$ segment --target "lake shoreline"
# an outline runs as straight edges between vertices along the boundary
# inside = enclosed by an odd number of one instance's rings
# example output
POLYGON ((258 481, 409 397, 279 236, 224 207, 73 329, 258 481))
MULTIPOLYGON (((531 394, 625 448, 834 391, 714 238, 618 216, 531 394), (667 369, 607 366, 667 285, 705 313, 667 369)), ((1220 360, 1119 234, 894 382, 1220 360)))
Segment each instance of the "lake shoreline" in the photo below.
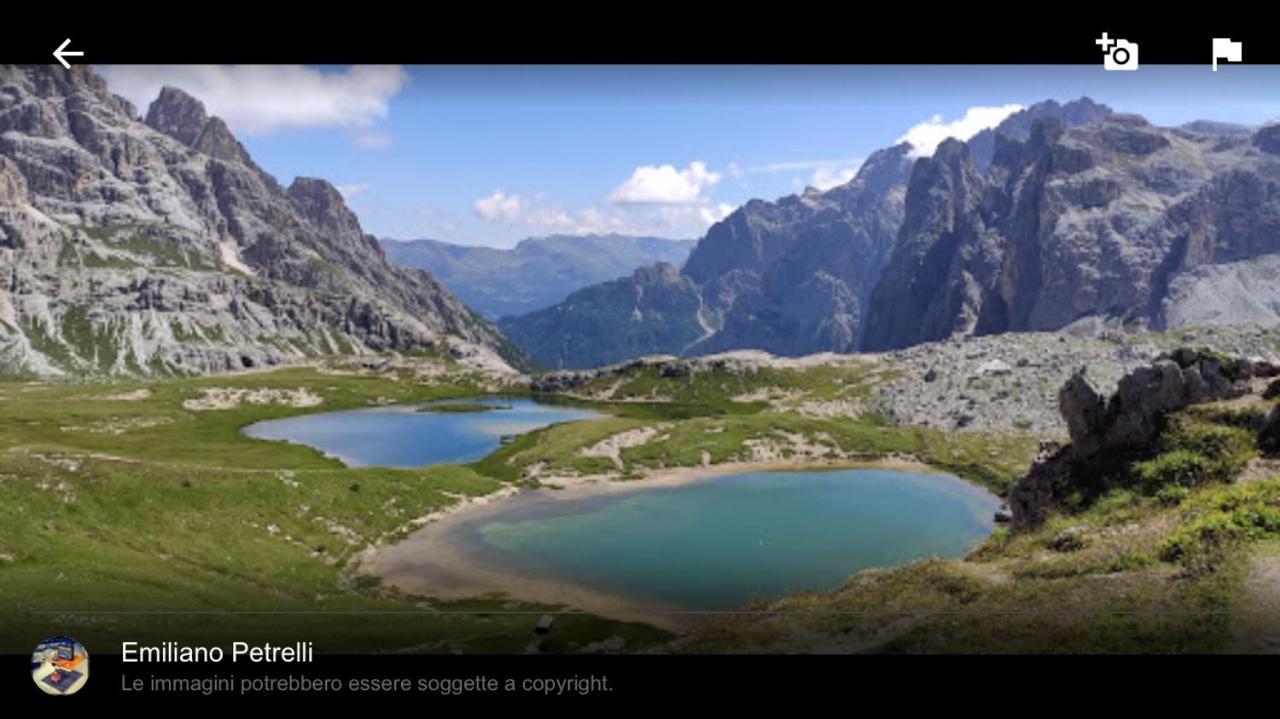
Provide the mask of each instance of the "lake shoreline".
POLYGON ((691 630, 705 613, 606 591, 559 578, 538 577, 498 563, 476 551, 466 530, 485 519, 512 510, 511 503, 523 495, 533 501, 572 502, 590 498, 651 490, 683 487, 741 473, 873 469, 904 471, 957 478, 970 490, 995 497, 988 489, 939 469, 908 458, 888 457, 877 460, 731 462, 714 465, 668 468, 649 472, 642 479, 620 480, 610 475, 583 477, 539 477, 544 486, 532 490, 508 486, 489 495, 467 500, 414 521, 421 527, 397 543, 368 549, 356 566, 356 572, 379 577, 383 584, 405 593, 441 600, 460 600, 500 594, 512 600, 558 605, 609 618, 643 622, 679 634, 691 630))

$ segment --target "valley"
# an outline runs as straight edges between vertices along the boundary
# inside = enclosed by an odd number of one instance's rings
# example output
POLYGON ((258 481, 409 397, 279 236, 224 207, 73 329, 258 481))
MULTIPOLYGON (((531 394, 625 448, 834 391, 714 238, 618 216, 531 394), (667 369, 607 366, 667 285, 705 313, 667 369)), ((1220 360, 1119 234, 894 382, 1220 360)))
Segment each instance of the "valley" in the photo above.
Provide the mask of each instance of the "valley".
MULTIPOLYGON (((1016 411, 1007 411, 1005 424, 955 430, 893 423, 871 399, 914 368, 908 355, 797 359, 730 355, 689 360, 651 360, 576 377, 559 399, 605 415, 532 430, 475 462, 414 468, 349 467, 306 446, 251 439, 241 430, 261 420, 452 398, 529 395, 565 377, 510 374, 428 355, 326 360, 309 366, 187 379, 73 383, 0 382, 6 413, 0 423, 0 485, 6 517, 0 524, 2 635, 19 649, 52 618, 93 642, 140 636, 157 639, 220 633, 270 642, 323 625, 328 652, 413 648, 417 651, 952 651, 967 645, 999 651, 1218 651, 1231 646, 1236 616, 1225 609, 1260 585, 1250 572, 1254 529, 1207 552, 1191 551, 1214 512, 1273 511, 1278 482, 1266 459, 1248 460, 1248 480, 1194 484, 1175 496, 1120 488, 1026 533, 1000 529, 961 559, 931 559, 858 573, 841 589, 753 602, 748 612, 657 629, 634 612, 558 614, 554 637, 539 640, 530 630, 536 615, 570 602, 530 603, 518 594, 434 597, 427 590, 404 591, 364 570, 370 557, 436 521, 485 504, 497 508, 513 490, 622 486, 693 474, 918 463, 963 477, 1005 498, 1028 468, 1045 433, 1022 432, 1016 411), (1067 601, 1071 612, 1044 614, 1067 601)), ((1013 381, 1040 349, 1010 334, 999 349, 1011 371, 992 380, 1013 381)), ((1276 354, 1276 335, 1249 329, 1235 339, 1258 353, 1276 354)), ((1200 422, 1237 422, 1211 405, 1186 410, 1200 422)), ((1123 340, 1138 346, 1176 344, 1181 336, 1139 335, 1123 340)), ((1101 354, 1090 369, 1109 366, 1101 354)))
MULTIPOLYGON (((1197 122, 1164 127, 1088 99, 1004 105, 998 120, 924 146, 912 131, 855 163, 637 165, 625 181, 572 213, 540 193, 503 190, 454 202, 450 213, 402 196, 414 216, 523 239, 510 250, 377 238, 353 208, 370 185, 300 176, 280 183, 194 94, 166 84, 143 113, 90 67, 0 66, 0 642, 12 653, 67 631, 89 644, 233 641, 284 644, 315 634, 319 653, 1177 653, 1273 650, 1280 522, 1280 315, 1275 288, 1280 232, 1280 126, 1197 122), (760 181, 779 168, 814 170, 811 185, 773 201, 714 202, 709 194, 718 183, 760 181), (622 219, 697 224, 699 240, 664 240, 622 219)), ((349 165, 370 173, 398 159, 399 149, 349 165)), ((256 135, 269 158, 291 149, 256 135)))

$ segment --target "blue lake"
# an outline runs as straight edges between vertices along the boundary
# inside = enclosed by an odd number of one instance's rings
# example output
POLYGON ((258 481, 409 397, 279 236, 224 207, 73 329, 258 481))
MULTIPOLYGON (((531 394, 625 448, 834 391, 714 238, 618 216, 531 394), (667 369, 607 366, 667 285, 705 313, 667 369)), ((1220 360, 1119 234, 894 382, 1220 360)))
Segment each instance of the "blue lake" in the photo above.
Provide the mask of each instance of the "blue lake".
POLYGON ((480 459, 499 447, 503 436, 523 434, 555 423, 598 417, 599 412, 539 402, 522 398, 483 397, 313 414, 256 423, 245 428, 245 434, 258 439, 287 441, 312 447, 338 459, 348 466, 420 467, 433 464, 467 462, 480 459), (421 407, 442 404, 486 405, 492 410, 473 412, 422 412, 421 407))
POLYGON ((808 590, 823 591, 839 588, 857 570, 903 564, 922 557, 960 557, 992 531, 992 516, 1001 500, 984 490, 948 475, 877 469, 747 473, 710 478, 675 487, 643 488, 574 499, 560 499, 543 492, 527 492, 503 503, 508 508, 457 529, 471 553, 488 563, 522 575, 549 578, 664 604, 700 610, 729 609, 754 599, 808 590))

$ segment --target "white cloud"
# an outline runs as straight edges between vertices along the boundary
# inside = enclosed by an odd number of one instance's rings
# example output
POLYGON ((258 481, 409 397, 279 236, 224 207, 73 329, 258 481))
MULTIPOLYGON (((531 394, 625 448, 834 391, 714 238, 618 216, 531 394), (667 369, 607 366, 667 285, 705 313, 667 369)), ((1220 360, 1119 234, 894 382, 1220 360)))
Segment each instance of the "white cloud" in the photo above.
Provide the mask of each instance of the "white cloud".
MULTIPOLYGON (((731 162, 728 171, 730 176, 741 179, 751 175, 813 170, 808 185, 822 191, 844 184, 851 180, 864 162, 864 158, 850 158, 802 160, 786 161, 743 167, 731 162)), ((799 188, 805 184, 802 179, 794 178, 793 185, 799 188)))
POLYGON ((616 230, 620 224, 617 218, 591 207, 574 214, 561 208, 545 204, 545 197, 530 198, 517 194, 498 190, 488 196, 476 200, 472 205, 477 217, 488 222, 514 226, 537 232, 559 232, 585 234, 616 230))
POLYGON ((809 183, 813 187, 824 192, 835 187, 846 184, 856 176, 859 166, 848 167, 820 167, 815 170, 809 183))
POLYGON ((343 196, 344 200, 349 202, 352 198, 369 190, 371 185, 360 183, 352 183, 350 184, 343 184, 336 187, 337 191, 343 196))
POLYGON ((744 174, 787 172, 799 170, 813 170, 843 166, 860 166, 863 161, 863 158, 847 158, 843 159, 827 159, 788 161, 778 162, 750 167, 743 170, 744 174))
POLYGON ((129 99, 144 113, 164 85, 182 89, 202 101, 210 113, 224 119, 233 130, 246 133, 263 133, 282 128, 311 127, 369 127, 386 116, 389 101, 409 83, 409 75, 400 66, 352 66, 341 71, 326 71, 299 65, 171 65, 153 66, 131 65, 106 65, 95 68, 106 78, 110 90, 129 99))
POLYGON ((941 115, 935 115, 928 121, 917 124, 908 130, 897 142, 909 142, 912 147, 911 155, 915 157, 931 156, 942 142, 950 136, 965 142, 980 131, 996 126, 1010 115, 1024 109, 1022 105, 1009 104, 1001 106, 977 106, 969 108, 962 118, 945 123, 941 115))
POLYGON ((474 210, 477 216, 487 221, 501 223, 513 223, 521 220, 524 216, 525 202, 523 198, 514 194, 510 195, 501 190, 497 190, 490 195, 476 200, 473 204, 474 210))
POLYGON ((559 233, 579 235, 611 233, 689 238, 700 236, 711 225, 733 211, 734 207, 725 203, 678 204, 668 203, 641 203, 613 205, 604 208, 592 206, 572 211, 550 203, 545 197, 528 197, 499 190, 475 201, 473 206, 477 217, 492 223, 504 225, 530 235, 559 233))
POLYGON ((695 204, 705 201, 704 193, 721 179, 721 173, 709 171, 704 162, 694 161, 684 170, 677 170, 672 164, 642 166, 635 169, 630 177, 610 194, 609 201, 615 204, 695 204))
POLYGON ((735 207, 726 203, 717 203, 719 204, 703 206, 698 208, 698 217, 704 225, 703 230, 713 224, 722 220, 727 216, 734 211, 735 207))
POLYGON ((543 194, 523 195, 499 189, 487 196, 474 200, 473 209, 479 219, 531 234, 602 234, 611 233, 689 238, 702 235, 710 225, 722 219, 736 208, 730 204, 713 201, 709 191, 721 178, 721 174, 708 169, 705 163, 694 160, 682 171, 671 165, 637 167, 625 181, 599 202, 575 210, 565 209, 543 194))

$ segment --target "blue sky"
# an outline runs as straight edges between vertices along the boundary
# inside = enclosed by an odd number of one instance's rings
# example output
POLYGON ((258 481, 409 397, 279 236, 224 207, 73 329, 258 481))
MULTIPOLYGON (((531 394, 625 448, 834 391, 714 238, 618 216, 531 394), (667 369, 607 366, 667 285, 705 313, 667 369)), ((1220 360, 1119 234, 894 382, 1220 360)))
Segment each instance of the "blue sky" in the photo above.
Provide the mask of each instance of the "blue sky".
POLYGON ((850 176, 865 155, 908 136, 924 147, 950 133, 968 134, 1015 109, 1048 98, 1066 101, 1083 95, 1166 126, 1203 118, 1257 125, 1280 117, 1280 66, 1225 65, 1215 74, 1205 66, 1144 66, 1136 72, 1108 73, 1099 66, 455 66, 387 67, 112 66, 100 68, 113 90, 133 100, 142 112, 164 83, 190 91, 229 123, 258 163, 286 184, 299 175, 324 177, 341 188, 367 231, 386 238, 431 237, 466 244, 509 246, 523 237, 561 232, 619 231, 694 238, 727 211, 754 197, 773 199, 816 184, 825 188, 850 176))

